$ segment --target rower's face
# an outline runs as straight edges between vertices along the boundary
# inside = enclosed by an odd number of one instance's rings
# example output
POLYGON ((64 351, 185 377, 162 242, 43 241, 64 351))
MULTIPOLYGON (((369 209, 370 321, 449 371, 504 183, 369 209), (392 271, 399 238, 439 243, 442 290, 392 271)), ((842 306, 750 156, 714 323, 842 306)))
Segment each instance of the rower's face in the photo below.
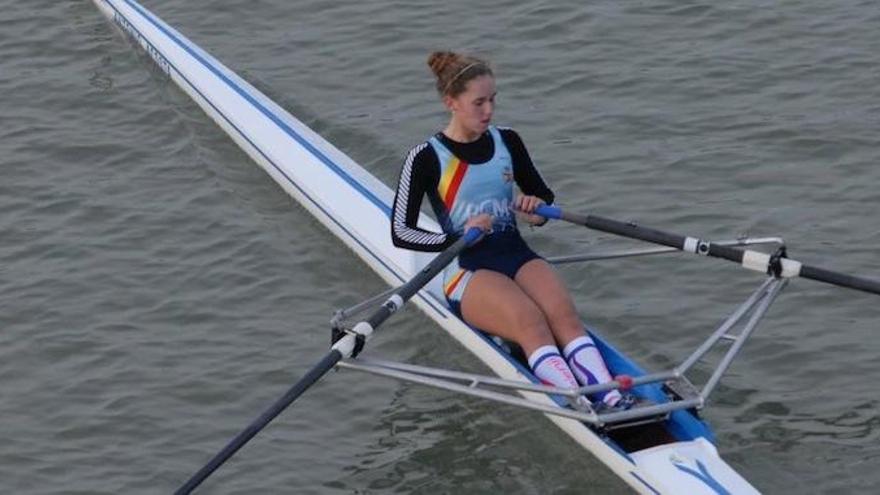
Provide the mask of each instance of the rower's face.
POLYGON ((461 124, 468 130, 478 135, 486 131, 492 119, 495 105, 496 90, 494 77, 487 75, 482 75, 467 82, 465 91, 455 97, 447 97, 446 101, 447 105, 461 124))

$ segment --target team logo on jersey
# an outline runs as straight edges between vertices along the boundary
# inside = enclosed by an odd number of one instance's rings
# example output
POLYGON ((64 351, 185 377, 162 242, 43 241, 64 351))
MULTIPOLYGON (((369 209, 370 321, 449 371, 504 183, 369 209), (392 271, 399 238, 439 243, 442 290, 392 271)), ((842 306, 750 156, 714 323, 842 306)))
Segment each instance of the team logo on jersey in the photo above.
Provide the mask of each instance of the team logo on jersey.
POLYGON ((511 167, 509 167, 505 166, 502 172, 502 176, 505 183, 509 183, 513 182, 513 175, 511 167))

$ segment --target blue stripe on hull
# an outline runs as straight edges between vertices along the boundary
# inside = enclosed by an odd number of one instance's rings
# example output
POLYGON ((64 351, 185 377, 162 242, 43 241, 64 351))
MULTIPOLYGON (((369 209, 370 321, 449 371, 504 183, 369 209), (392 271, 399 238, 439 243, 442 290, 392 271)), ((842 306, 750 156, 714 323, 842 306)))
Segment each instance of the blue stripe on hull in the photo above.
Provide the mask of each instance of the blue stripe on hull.
MULTIPOLYGON (((330 169, 381 210, 389 218, 391 207, 348 173, 345 169, 323 153, 276 114, 266 107, 252 94, 203 56, 185 40, 176 35, 163 23, 145 9, 131 0, 122 0, 130 7, 205 67, 330 169)), ((268 163, 283 176, 308 201, 320 211, 376 261, 403 282, 404 278, 366 245, 351 231, 334 218, 320 203, 303 189, 223 112, 208 99, 170 60, 169 65, 182 80, 195 92, 244 140, 268 163)), ((714 436, 707 425, 686 411, 673 412, 668 425, 672 434, 681 441, 702 437, 714 442, 714 436)), ((591 331, 592 336, 613 374, 643 375, 645 371, 604 340, 591 331)), ((473 330, 510 362, 522 375, 527 377, 534 383, 540 383, 529 368, 513 357, 482 332, 473 330)), ((659 385, 644 385, 637 388, 638 393, 658 402, 667 402, 667 398, 659 385)), ((419 296, 444 318, 449 318, 449 313, 436 298, 419 296)), ((606 440, 623 457, 632 462, 628 455, 616 444, 606 440)), ((104 1, 119 16, 125 19, 125 15, 111 3, 104 1)), ((156 47, 138 30, 139 37, 156 51, 156 47)), ((654 489, 633 473, 635 477, 650 489, 654 489)), ((562 406, 566 405, 563 400, 555 399, 562 406)))
MULTIPOLYGON (((379 207, 390 218, 390 206, 382 202, 378 197, 349 175, 339 166, 318 150, 277 116, 262 105, 243 88, 227 77, 222 72, 173 33, 141 6, 129 0, 122 0, 187 52, 268 117, 289 135, 306 148, 350 184, 357 186, 357 190, 379 207)), ((257 152, 314 206, 320 210, 367 253, 368 253, 402 283, 406 280, 380 257, 366 246, 357 236, 338 221, 316 200, 303 189, 238 126, 193 84, 176 65, 166 59, 169 67, 219 115, 243 139, 257 152)), ((436 302, 419 294, 419 297, 432 307, 443 318, 448 318, 448 311, 441 310, 436 302)), ((134 26, 130 24, 130 28, 137 32, 141 39, 158 53, 158 49, 134 26)), ((104 1, 116 14, 125 19, 125 15, 111 3, 104 1)))
MULTIPOLYGON (((676 411, 671 414, 667 424, 670 433, 679 440, 691 440, 702 436, 714 444, 715 437, 712 431, 706 423, 700 420, 688 411, 676 411)), ((632 376, 640 376, 646 374, 642 368, 611 345, 591 332, 599 350, 605 359, 607 364, 613 375, 624 374, 632 376)), ((649 384, 635 387, 635 393, 658 403, 668 402, 669 401, 660 384, 649 384)))
POLYGON ((349 175, 346 171, 327 156, 275 114, 269 110, 252 95, 203 57, 193 47, 186 43, 173 33, 160 21, 138 4, 130 0, 122 0, 128 5, 135 10, 145 19, 153 25, 213 73, 268 118, 273 121, 276 125, 347 182, 355 189, 378 207, 390 218, 391 208, 362 184, 349 175))

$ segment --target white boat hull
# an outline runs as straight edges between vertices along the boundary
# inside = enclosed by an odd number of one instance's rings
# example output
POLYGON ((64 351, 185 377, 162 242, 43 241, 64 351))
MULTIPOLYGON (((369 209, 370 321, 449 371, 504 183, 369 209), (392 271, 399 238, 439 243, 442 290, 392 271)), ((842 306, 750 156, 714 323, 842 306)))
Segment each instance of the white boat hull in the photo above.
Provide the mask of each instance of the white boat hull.
MULTIPOLYGON (((175 30, 132 0, 94 0, 100 10, 145 50, 168 75, 257 163, 283 188, 390 284, 399 285, 431 259, 431 255, 398 249, 391 244, 389 223, 393 192, 347 156, 175 30)), ((627 454, 577 420, 548 415, 551 420, 599 459, 637 492, 647 494, 680 494, 759 493, 719 457, 714 446, 703 438, 675 443, 627 454)), ((501 377, 526 381, 534 379, 527 370, 496 347, 489 339, 465 324, 448 310, 438 280, 412 299, 424 312, 501 377)), ((523 393, 531 400, 555 404, 547 395, 523 393)), ((432 219, 425 217, 421 221, 426 227, 440 230, 432 219)))

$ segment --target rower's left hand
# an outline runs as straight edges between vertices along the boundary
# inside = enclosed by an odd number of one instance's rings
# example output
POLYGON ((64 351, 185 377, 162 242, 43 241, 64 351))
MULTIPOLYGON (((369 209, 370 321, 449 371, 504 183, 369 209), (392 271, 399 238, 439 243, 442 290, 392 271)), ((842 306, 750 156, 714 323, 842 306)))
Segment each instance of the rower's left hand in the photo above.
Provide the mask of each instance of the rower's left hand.
POLYGON ((514 198, 513 209, 520 214, 519 216, 531 225, 541 225, 547 222, 547 218, 534 214, 533 215, 534 210, 539 206, 546 204, 542 199, 535 196, 519 194, 514 198))

